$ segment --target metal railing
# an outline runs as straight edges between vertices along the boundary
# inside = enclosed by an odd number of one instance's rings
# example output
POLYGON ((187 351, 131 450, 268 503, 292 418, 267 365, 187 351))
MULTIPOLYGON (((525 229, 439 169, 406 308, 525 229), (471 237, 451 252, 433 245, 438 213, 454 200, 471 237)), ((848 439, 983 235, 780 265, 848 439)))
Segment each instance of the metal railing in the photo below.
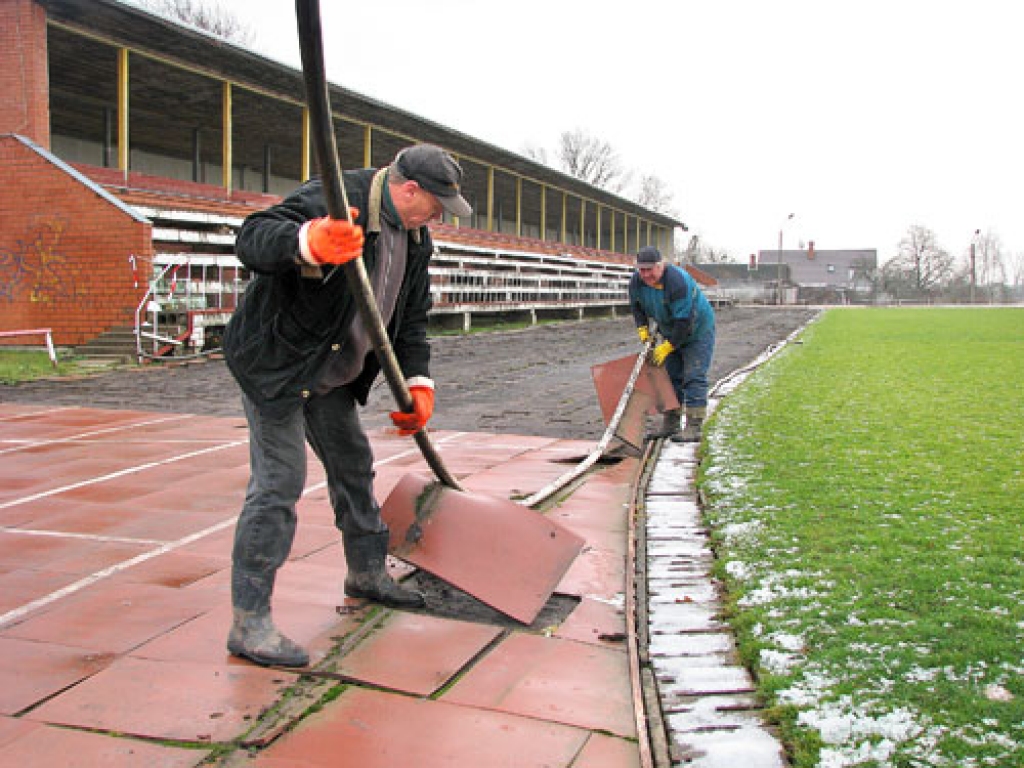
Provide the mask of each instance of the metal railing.
MULTIPOLYGON (((633 268, 627 264, 580 259, 569 255, 555 255, 487 248, 437 240, 429 269, 434 313, 467 315, 518 311, 577 310, 623 306, 627 303, 627 286, 633 268)), ((249 273, 232 253, 157 253, 154 259, 154 272, 147 293, 136 310, 137 353, 140 360, 157 359, 170 355, 177 359, 202 356, 218 350, 208 344, 207 332, 216 333, 228 320, 248 282, 249 273)), ((185 230, 177 234, 163 225, 160 230, 160 241, 185 243, 198 239, 185 230)), ((234 235, 217 235, 217 246, 223 247, 222 238, 234 235)), ((185 228, 188 219, 179 218, 178 224, 185 228)), ((209 225, 205 218, 196 224, 209 225)))

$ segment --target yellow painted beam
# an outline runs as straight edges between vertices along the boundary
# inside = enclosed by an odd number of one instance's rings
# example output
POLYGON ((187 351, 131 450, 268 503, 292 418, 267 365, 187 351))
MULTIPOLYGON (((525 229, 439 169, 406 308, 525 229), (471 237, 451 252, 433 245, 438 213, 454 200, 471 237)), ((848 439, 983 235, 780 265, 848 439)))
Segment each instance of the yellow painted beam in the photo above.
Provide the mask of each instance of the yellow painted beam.
POLYGON ((567 241, 567 193, 563 190, 562 195, 561 226, 560 242, 564 245, 567 241))
POLYGON ((494 201, 495 173, 493 166, 488 166, 487 173, 487 206, 486 231, 490 232, 494 232, 494 219, 493 215, 494 201))
POLYGON ((129 171, 129 54, 128 48, 119 48, 117 60, 118 74, 117 92, 118 114, 118 168, 124 173, 126 178, 129 171))
POLYGON ((516 237, 522 237, 522 178, 518 176, 516 178, 516 237))
POLYGON ((232 190, 232 176, 233 156, 232 133, 233 128, 232 113, 232 83, 224 81, 222 91, 222 185, 229 194, 232 190))
POLYGON ((580 197, 580 209, 579 232, 579 244, 584 247, 586 246, 585 235, 586 202, 586 200, 580 197))
POLYGON ((542 241, 546 240, 547 232, 546 209, 546 199, 547 187, 543 183, 540 188, 541 197, 540 202, 541 211, 540 214, 540 238, 542 241))

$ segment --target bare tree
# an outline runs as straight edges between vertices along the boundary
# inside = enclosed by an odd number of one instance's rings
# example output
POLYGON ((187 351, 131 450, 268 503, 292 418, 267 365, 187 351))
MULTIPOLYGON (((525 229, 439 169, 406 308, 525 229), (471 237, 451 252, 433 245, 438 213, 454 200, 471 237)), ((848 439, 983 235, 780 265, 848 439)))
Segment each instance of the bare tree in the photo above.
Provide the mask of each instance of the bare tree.
POLYGON ((1006 260, 1007 264, 1008 282, 1013 288, 1018 297, 1024 295, 1024 252, 1017 252, 1008 256, 1006 260))
POLYGON ((523 145, 521 152, 524 156, 539 163, 548 165, 547 151, 541 146, 528 142, 523 145))
POLYGON ((898 254, 883 266, 883 272, 886 282, 890 287, 903 287, 920 294, 934 294, 950 281, 953 274, 953 260, 951 255, 938 245, 935 233, 922 225, 912 225, 904 238, 900 240, 898 254))
POLYGON ((651 210, 668 215, 675 215, 672 205, 673 194, 663 180, 653 175, 641 175, 638 194, 636 200, 638 204, 651 210))
POLYGON ((192 26, 242 46, 251 46, 254 38, 253 30, 232 13, 212 0, 140 0, 139 4, 148 9, 167 18, 187 23, 192 26))
POLYGON ((616 194, 620 193, 628 184, 632 174, 624 171, 617 153, 610 144, 588 134, 581 129, 561 133, 558 155, 562 170, 578 179, 616 194))
POLYGON ((731 255, 727 250, 707 244, 700 246, 698 257, 701 263, 717 264, 726 263, 733 263, 733 259, 731 255))
POLYGON ((990 230, 983 235, 979 235, 975 240, 975 272, 977 285, 993 287, 992 286, 1005 284, 1007 280, 1001 242, 999 236, 990 230))

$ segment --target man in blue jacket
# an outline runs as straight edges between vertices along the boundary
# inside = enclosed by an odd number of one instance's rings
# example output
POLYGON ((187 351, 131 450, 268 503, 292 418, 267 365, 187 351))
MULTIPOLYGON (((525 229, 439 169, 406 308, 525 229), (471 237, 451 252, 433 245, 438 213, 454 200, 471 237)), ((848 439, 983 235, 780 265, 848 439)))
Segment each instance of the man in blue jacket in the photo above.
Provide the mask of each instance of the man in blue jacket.
POLYGON ((693 278, 686 270, 664 262, 659 250, 651 245, 639 249, 636 259, 636 268, 629 285, 629 298, 638 335, 643 344, 651 338, 650 320, 654 320, 655 328, 663 340, 652 349, 651 363, 665 366, 679 403, 685 408, 686 426, 680 432, 680 409, 665 411, 661 430, 654 433, 651 437, 668 437, 677 442, 699 442, 706 413, 708 388, 707 375, 715 347, 715 321, 713 308, 693 278))
POLYGON ((250 440, 250 481, 236 529, 232 558, 233 623, 227 642, 229 652, 263 665, 306 666, 308 653, 278 630, 272 621, 270 605, 276 574, 290 552, 296 528, 295 506, 305 487, 307 440, 326 470, 328 490, 347 563, 344 594, 398 607, 422 606, 423 596, 396 583, 385 570, 389 534, 374 494, 372 449, 358 417, 357 404, 364 405, 380 366, 340 267, 362 256, 390 341, 414 401, 414 413, 391 413, 400 434, 411 435, 423 428, 433 412, 434 386, 430 377, 427 314, 431 304, 428 263, 433 248, 427 224, 445 212, 467 217, 472 211, 458 189, 463 171, 449 155, 436 146, 421 144, 402 150, 387 168, 345 172, 343 179, 354 222, 328 218, 321 180, 310 180, 278 204, 248 217, 239 231, 235 253, 255 275, 226 329, 223 345, 227 364, 241 387, 250 440))

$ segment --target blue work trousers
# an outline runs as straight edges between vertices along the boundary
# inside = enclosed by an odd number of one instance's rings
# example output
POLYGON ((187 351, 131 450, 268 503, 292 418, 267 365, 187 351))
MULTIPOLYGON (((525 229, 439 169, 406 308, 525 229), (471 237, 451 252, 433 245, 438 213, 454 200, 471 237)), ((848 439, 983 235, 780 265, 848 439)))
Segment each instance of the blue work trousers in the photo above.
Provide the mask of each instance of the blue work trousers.
POLYGON ((338 388, 322 396, 314 396, 303 405, 281 415, 268 413, 243 395, 243 403, 249 425, 250 447, 250 478, 243 507, 237 523, 232 558, 234 568, 271 578, 289 556, 296 528, 295 506, 301 496, 307 476, 306 440, 326 469, 329 496, 335 515, 335 522, 346 540, 386 531, 373 490, 374 469, 371 446, 361 424, 355 400, 345 388, 338 388))
POLYGON ((666 358, 665 367, 680 405, 691 408, 706 407, 708 394, 708 373, 712 360, 715 344, 715 327, 711 328, 673 352, 666 358))

